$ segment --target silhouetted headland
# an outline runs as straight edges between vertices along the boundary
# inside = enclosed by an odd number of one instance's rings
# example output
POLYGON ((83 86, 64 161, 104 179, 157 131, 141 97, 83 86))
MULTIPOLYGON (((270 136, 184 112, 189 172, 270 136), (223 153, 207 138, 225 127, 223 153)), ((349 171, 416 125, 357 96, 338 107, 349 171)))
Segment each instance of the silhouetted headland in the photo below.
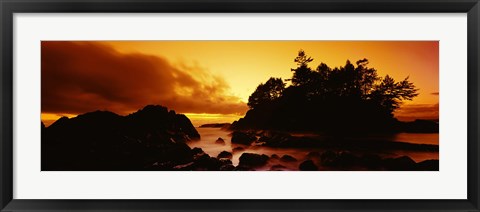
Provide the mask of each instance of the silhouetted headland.
POLYGON ((187 163, 193 160, 192 150, 184 143, 187 141, 200 139, 200 135, 186 116, 182 114, 176 114, 174 110, 169 111, 166 107, 149 105, 138 111, 126 116, 122 116, 106 111, 97 111, 83 114, 73 118, 62 117, 47 128, 42 124, 42 170, 148 170, 157 168, 164 169, 171 168, 175 165, 187 163))
POLYGON ((397 120, 393 114, 405 101, 409 101, 419 95, 418 90, 408 77, 398 82, 388 75, 382 77, 378 76, 377 70, 368 66, 369 62, 367 59, 357 60, 356 66, 347 60, 344 66, 332 68, 321 62, 315 70, 308 66, 314 60, 301 49, 294 61, 298 64, 297 68, 291 70, 293 74, 291 79, 284 80, 272 77, 264 83, 259 84, 248 100, 249 110, 244 117, 232 123, 231 130, 272 130, 288 132, 318 132, 339 134, 391 133, 408 132, 438 133, 438 122, 423 120, 419 120, 412 122, 402 122, 397 120), (285 81, 292 82, 288 87, 285 81))
POLYGON ((211 123, 207 124, 204 124, 198 127, 203 128, 217 128, 228 129, 230 127, 231 123, 211 123))

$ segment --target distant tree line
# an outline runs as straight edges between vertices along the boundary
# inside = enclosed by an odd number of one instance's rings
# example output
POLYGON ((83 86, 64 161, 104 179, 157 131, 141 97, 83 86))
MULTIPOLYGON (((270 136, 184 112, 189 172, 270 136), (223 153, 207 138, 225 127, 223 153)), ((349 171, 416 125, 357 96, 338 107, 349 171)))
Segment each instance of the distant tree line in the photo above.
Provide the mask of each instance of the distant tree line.
POLYGON ((259 85, 249 98, 248 104, 250 108, 245 117, 234 123, 232 127, 240 129, 245 128, 287 130, 344 131, 377 131, 394 130, 396 120, 393 116, 393 112, 406 100, 411 100, 418 95, 418 90, 408 77, 398 82, 388 75, 382 77, 378 76, 377 70, 368 66, 369 62, 367 59, 358 60, 355 67, 348 59, 344 66, 332 68, 321 62, 314 70, 308 65, 314 60, 301 49, 294 60, 297 64, 296 68, 290 70, 294 73, 291 79, 284 80, 272 77, 259 85), (291 82, 288 88, 286 81, 291 82))

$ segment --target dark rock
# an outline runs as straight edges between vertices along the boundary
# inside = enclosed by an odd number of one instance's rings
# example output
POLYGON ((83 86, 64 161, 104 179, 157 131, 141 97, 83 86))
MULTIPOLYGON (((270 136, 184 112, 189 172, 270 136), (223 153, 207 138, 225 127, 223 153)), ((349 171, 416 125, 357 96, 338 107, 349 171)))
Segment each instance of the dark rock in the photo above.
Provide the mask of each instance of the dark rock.
POLYGON ((220 158, 218 159, 222 165, 225 165, 232 164, 232 161, 230 159, 226 158, 220 158))
POLYGON ((196 140, 200 139, 200 135, 190 121, 185 115, 181 114, 176 114, 174 110, 169 111, 166 107, 155 105, 149 105, 136 112, 125 117, 130 123, 130 125, 135 125, 128 127, 133 127, 137 126, 141 130, 145 130, 164 129, 168 133, 175 136, 180 135, 178 136, 184 135, 187 139, 196 140))
POLYGON ((247 145, 249 145, 253 142, 257 140, 255 134, 248 133, 244 132, 236 131, 232 133, 232 137, 231 139, 232 143, 247 145))
POLYGON ((255 169, 251 167, 244 166, 238 165, 240 166, 235 167, 234 171, 255 171, 255 169))
POLYGON ((183 143, 179 143, 177 144, 170 145, 167 147, 163 147, 165 151, 162 152, 164 155, 166 161, 171 161, 177 164, 181 164, 189 162, 193 160, 192 150, 190 148, 187 144, 183 143))
POLYGON ((197 161, 202 158, 206 157, 210 157, 209 155, 204 152, 201 152, 193 155, 193 160, 196 161, 197 161))
POLYGON ((322 164, 327 165, 332 163, 336 160, 337 156, 336 152, 329 150, 325 151, 320 155, 320 157, 322 164))
POLYGON ((194 170, 201 171, 217 171, 221 169, 219 168, 223 165, 221 161, 216 158, 215 158, 208 156, 210 155, 204 154, 199 157, 195 159, 194 164, 194 170))
POLYGON ((127 116, 122 116, 106 111, 96 111, 79 115, 73 118, 62 117, 50 126, 45 128, 42 133, 42 170, 73 171, 103 171, 172 170, 176 167, 183 169, 182 165, 192 162, 196 150, 192 150, 184 142, 190 140, 200 139, 200 136, 187 117, 181 114, 176 114, 173 110, 169 111, 165 107, 149 105, 138 111, 127 116))
POLYGON ((268 146, 279 147, 285 147, 289 146, 292 142, 292 138, 293 138, 290 134, 282 132, 268 131, 266 131, 262 133, 260 138, 259 141, 264 142, 266 143, 264 144, 268 146))
POLYGON ((250 167, 259 167, 263 166, 267 164, 269 158, 267 155, 263 154, 262 155, 251 153, 244 153, 240 156, 239 161, 239 166, 250 167))
POLYGON ((297 159, 289 155, 283 155, 280 159, 281 161, 286 162, 296 162, 297 160, 297 159))
POLYGON ((393 158, 389 158, 384 160, 384 166, 387 170, 394 171, 410 171, 415 169, 416 167, 416 162, 411 159, 410 157, 406 156, 401 156, 403 157, 393 158))
POLYGON ((52 129, 60 127, 67 127, 65 126, 69 124, 69 118, 64 116, 60 118, 53 123, 49 126, 49 129, 52 129))
POLYGON ((232 153, 226 151, 222 151, 217 157, 217 158, 221 159, 219 158, 224 158, 231 159, 232 157, 232 153))
POLYGON ((215 143, 220 144, 225 144, 225 142, 223 138, 219 137, 215 142, 215 143))
POLYGON ((272 154, 270 158, 273 159, 279 159, 279 156, 276 154, 272 154))
POLYGON ((307 160, 303 162, 299 165, 299 170, 304 171, 317 171, 318 169, 318 168, 314 163, 312 160, 307 160))
POLYGON ((418 119, 412 122, 400 122, 398 123, 400 130, 404 132, 417 133, 438 133, 439 131, 439 125, 438 121, 424 120, 420 120, 418 119))
POLYGON ((230 125, 230 123, 212 123, 210 124, 204 124, 199 127, 201 128, 228 128, 230 125))
POLYGON ((362 166, 368 168, 368 170, 377 170, 381 169, 382 165, 382 159, 380 156, 373 154, 365 154, 360 158, 359 162, 361 165, 362 166))
POLYGON ((193 155, 204 153, 204 151, 200 148, 197 147, 193 148, 191 152, 192 152, 193 155))
POLYGON ((220 168, 220 171, 231 171, 235 170, 235 166, 234 166, 231 164, 224 164, 226 165, 222 165, 220 168))
POLYGON ((426 160, 421 162, 420 162, 416 164, 416 170, 421 171, 439 171, 439 160, 426 160))

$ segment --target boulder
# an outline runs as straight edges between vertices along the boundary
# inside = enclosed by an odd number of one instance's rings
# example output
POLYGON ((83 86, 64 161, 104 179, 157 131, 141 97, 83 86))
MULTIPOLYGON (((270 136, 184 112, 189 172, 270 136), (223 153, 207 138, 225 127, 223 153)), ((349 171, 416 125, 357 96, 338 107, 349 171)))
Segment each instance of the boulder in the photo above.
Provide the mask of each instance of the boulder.
POLYGON ((230 123, 212 123, 210 124, 204 124, 199 127, 202 128, 215 128, 228 129, 226 128, 230 127, 230 123))
POLYGON ((382 159, 379 155, 373 154, 365 154, 360 157, 359 162, 361 165, 361 166, 366 168, 369 170, 380 170, 382 167, 382 159))
POLYGON ((235 166, 234 166, 231 164, 224 164, 226 165, 222 165, 220 168, 220 171, 231 171, 235 170, 235 166))
POLYGON ((175 144, 169 145, 163 145, 165 146, 159 148, 163 148, 156 150, 160 153, 163 153, 163 155, 157 157, 165 159, 163 160, 165 161, 170 161, 175 163, 176 164, 182 164, 187 163, 192 161, 193 159, 192 151, 188 145, 184 143, 179 143, 175 144))
POLYGON ((191 151, 193 155, 195 155, 200 154, 205 152, 200 148, 196 147, 195 147, 191 150, 191 151))
POLYGON ((307 160, 303 162, 299 165, 299 170, 302 171, 317 171, 318 169, 318 168, 314 163, 312 160, 307 160))
POLYGON ((232 137, 231 139, 232 143, 238 144, 249 145, 255 141, 257 140, 255 134, 244 132, 238 131, 236 131, 232 133, 232 137))
POLYGON ((246 167, 251 167, 251 168, 264 166, 265 165, 267 164, 269 158, 267 155, 263 154, 261 155, 253 153, 244 153, 240 156, 239 161, 239 166, 246 167))
POLYGON ((215 143, 220 144, 225 144, 225 142, 223 138, 219 137, 215 142, 215 143))
POLYGON ((203 171, 219 171, 221 166, 224 165, 221 161, 216 158, 210 157, 210 156, 206 154, 203 154, 201 155, 195 159, 193 167, 194 167, 194 170, 203 171))
POLYGON ((411 171, 416 169, 416 162, 409 157, 407 156, 401 156, 403 157, 393 158, 389 158, 384 160, 384 166, 386 170, 395 171, 411 171))
POLYGON ((227 158, 221 158, 219 159, 218 159, 222 165, 226 165, 233 164, 231 160, 227 158))
POLYGON ((281 147, 285 147, 290 146, 290 145, 292 142, 292 138, 293 138, 290 134, 282 132, 270 131, 264 131, 260 136, 259 140, 260 142, 264 142, 266 146, 281 147))
POLYGON ((231 159, 233 155, 232 154, 232 153, 225 151, 221 151, 223 152, 219 153, 217 157, 218 159, 223 158, 231 159))

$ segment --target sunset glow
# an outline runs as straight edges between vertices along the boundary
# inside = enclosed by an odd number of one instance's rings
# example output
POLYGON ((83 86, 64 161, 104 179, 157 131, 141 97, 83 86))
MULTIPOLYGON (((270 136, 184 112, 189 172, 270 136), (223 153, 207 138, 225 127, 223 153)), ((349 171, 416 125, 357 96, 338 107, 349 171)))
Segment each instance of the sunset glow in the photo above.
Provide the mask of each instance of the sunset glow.
POLYGON ((280 77, 285 80, 292 77, 291 68, 297 67, 293 60, 301 48, 315 60, 311 63, 312 69, 322 62, 332 67, 343 66, 348 59, 353 63, 366 57, 370 62, 369 66, 377 69, 380 76, 390 75, 398 81, 407 77, 418 87, 420 95, 410 102, 406 102, 395 114, 400 120, 413 120, 417 118, 438 119, 439 79, 439 42, 435 41, 206 41, 166 41, 52 42, 42 42, 42 120, 47 126, 60 117, 65 116, 71 117, 79 114, 97 110, 107 110, 123 115, 129 114, 148 104, 163 105, 179 113, 185 113, 195 125, 210 122, 231 122, 244 116, 248 108, 246 104, 250 95, 260 83, 265 82, 270 77, 280 77))

